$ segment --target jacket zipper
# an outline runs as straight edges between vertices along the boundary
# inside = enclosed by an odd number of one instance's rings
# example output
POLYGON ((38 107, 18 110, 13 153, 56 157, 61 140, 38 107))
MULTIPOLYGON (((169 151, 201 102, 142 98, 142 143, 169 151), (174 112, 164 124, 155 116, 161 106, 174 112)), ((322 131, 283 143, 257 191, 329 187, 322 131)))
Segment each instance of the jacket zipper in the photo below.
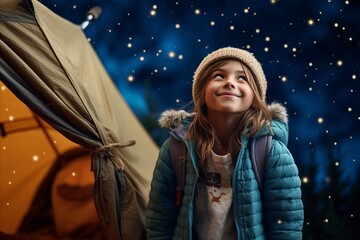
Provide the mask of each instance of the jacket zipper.
POLYGON ((238 198, 235 196, 237 195, 236 190, 235 180, 237 176, 238 176, 240 171, 239 170, 241 166, 242 162, 242 158, 243 158, 247 143, 247 141, 245 138, 241 138, 243 144, 237 157, 237 159, 234 170, 234 174, 232 180, 233 192, 233 202, 234 220, 236 228, 236 235, 237 239, 239 239, 240 233, 240 225, 237 212, 236 209, 239 205, 238 198))

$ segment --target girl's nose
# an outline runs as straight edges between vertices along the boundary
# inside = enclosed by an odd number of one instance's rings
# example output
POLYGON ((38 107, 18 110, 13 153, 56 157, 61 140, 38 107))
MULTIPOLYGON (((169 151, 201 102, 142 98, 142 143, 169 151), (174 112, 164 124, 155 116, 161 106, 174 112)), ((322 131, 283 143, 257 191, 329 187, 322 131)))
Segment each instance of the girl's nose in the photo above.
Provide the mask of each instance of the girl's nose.
POLYGON ((225 86, 226 87, 235 88, 234 80, 235 81, 232 77, 230 77, 226 79, 224 87, 225 86))

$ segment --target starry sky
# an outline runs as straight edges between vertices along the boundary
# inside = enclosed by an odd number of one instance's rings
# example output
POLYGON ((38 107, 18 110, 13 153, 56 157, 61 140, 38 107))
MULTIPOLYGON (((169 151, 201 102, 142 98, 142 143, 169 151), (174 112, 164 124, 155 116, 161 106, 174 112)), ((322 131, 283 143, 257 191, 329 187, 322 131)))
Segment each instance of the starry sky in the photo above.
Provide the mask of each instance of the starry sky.
MULTIPOLYGON (((80 24, 85 20, 87 11, 95 5, 103 9, 99 19, 85 29, 85 33, 120 92, 139 119, 146 125, 147 118, 157 119, 162 111, 171 108, 178 109, 188 105, 191 101, 192 76, 200 61, 209 53, 221 47, 232 46, 246 49, 254 54, 263 66, 268 83, 267 102, 277 101, 285 105, 288 111, 290 132, 289 146, 302 176, 306 176, 308 166, 313 163, 318 166, 318 175, 316 180, 320 185, 327 179, 326 170, 329 150, 339 159, 338 164, 343 172, 343 181, 358 181, 360 174, 360 26, 360 2, 355 0, 269 0, 265 1, 237 0, 190 1, 162 0, 137 1, 123 0, 73 0, 69 1, 51 0, 40 0, 43 4, 59 15, 76 24, 80 24)), ((147 129, 159 145, 167 136, 167 130, 147 129)))

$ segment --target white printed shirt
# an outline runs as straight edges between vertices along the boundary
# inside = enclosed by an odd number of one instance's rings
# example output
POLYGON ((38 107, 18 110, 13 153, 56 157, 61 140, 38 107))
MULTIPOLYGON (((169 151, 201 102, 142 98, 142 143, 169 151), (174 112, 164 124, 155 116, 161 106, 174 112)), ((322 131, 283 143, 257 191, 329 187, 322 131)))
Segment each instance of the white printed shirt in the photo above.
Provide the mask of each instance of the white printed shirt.
POLYGON ((216 154, 212 151, 212 158, 207 162, 205 167, 206 169, 204 178, 199 180, 197 187, 195 209, 194 230, 198 238, 201 240, 235 239, 236 233, 232 207, 232 197, 233 193, 231 183, 232 176, 234 167, 233 166, 230 154, 222 156, 216 154))

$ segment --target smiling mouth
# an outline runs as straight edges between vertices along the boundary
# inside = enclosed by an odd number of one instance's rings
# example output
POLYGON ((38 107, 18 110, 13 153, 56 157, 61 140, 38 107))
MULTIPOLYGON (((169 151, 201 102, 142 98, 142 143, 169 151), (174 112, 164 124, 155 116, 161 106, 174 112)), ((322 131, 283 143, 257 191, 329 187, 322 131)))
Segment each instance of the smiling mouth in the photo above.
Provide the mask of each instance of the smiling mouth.
POLYGON ((218 96, 228 96, 237 97, 241 97, 241 95, 239 95, 229 92, 224 92, 226 93, 220 93, 215 95, 218 96))

